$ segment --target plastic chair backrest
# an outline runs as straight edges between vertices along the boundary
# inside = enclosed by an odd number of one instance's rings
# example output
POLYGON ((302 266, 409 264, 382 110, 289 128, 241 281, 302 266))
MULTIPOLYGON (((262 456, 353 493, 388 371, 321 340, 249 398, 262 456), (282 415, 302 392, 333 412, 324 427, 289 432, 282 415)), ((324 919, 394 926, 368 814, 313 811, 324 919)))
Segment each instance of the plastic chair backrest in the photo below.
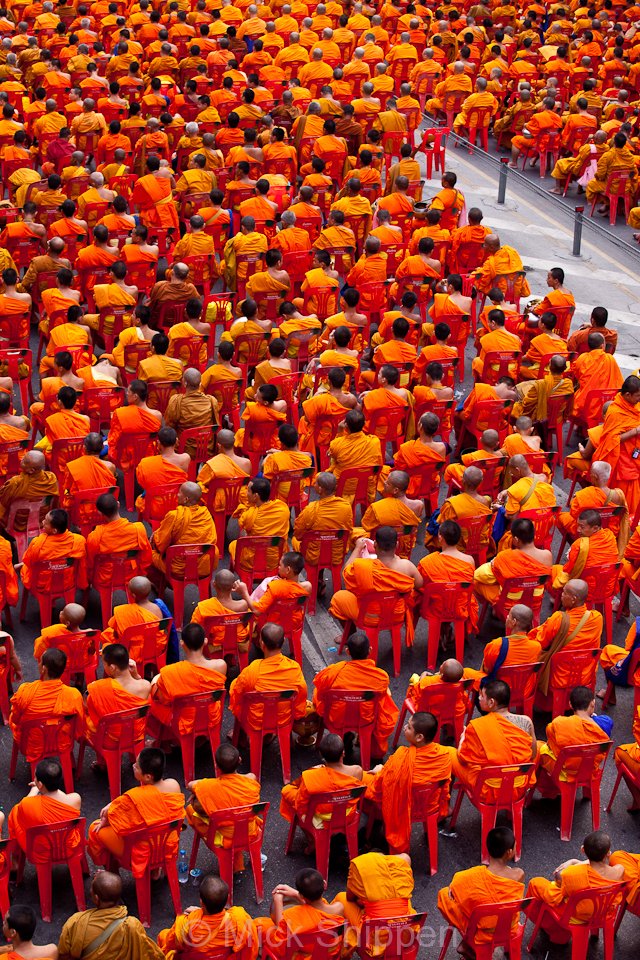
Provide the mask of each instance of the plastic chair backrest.
POLYGON ((318 808, 330 807, 331 818, 330 823, 332 832, 340 832, 345 829, 347 825, 360 817, 360 802, 366 790, 366 786, 310 794, 307 811, 303 823, 312 824, 318 808))
POLYGON ((492 513, 468 517, 459 517, 457 521, 461 527, 464 550, 475 556, 479 552, 486 548, 487 541, 493 522, 494 517, 492 513))
POLYGON ((163 619, 134 624, 124 629, 118 641, 130 650, 134 642, 141 647, 138 664, 149 663, 155 661, 159 664, 166 658, 166 649, 172 624, 172 618, 163 618, 163 619), (163 650, 158 654, 158 633, 164 634, 163 650))
POLYGON ((519 519, 530 519, 534 525, 535 531, 535 545, 540 549, 549 549, 550 547, 556 522, 556 518, 560 511, 559 506, 551 506, 547 507, 540 507, 528 509, 521 511, 517 515, 519 519))
POLYGON ((40 758, 59 755, 59 746, 61 733, 73 744, 77 734, 78 716, 74 714, 68 714, 60 715, 52 714, 43 719, 21 719, 19 734, 19 748, 21 753, 26 755, 29 748, 34 746, 30 742, 32 732, 38 731, 42 742, 40 758))
POLYGON ((560 689, 572 690, 576 685, 587 685, 583 679, 585 672, 591 668, 593 672, 593 676, 588 685, 592 685, 595 679, 600 653, 599 649, 586 650, 574 649, 561 650, 553 654, 551 658, 551 667, 549 685, 549 690, 560 689), (558 667, 561 667, 563 673, 568 672, 568 676, 561 687, 554 685, 553 681, 558 672, 558 667))
POLYGON ((274 733, 282 726, 293 725, 293 701, 295 697, 295 690, 283 690, 281 691, 249 691, 243 693, 240 707, 241 713, 241 726, 246 730, 248 726, 247 716, 252 707, 261 706, 263 711, 262 718, 262 733, 274 733), (290 707, 282 721, 279 717, 279 709, 282 705, 290 707))
POLYGON ((472 802, 475 806, 479 806, 488 781, 499 781, 499 786, 491 785, 493 796, 491 802, 492 806, 510 809, 514 800, 516 781, 526 776, 530 779, 535 769, 535 763, 524 763, 520 764, 511 764, 487 766, 479 771, 474 785, 472 802))
POLYGON ((589 928, 602 927, 608 922, 613 923, 615 919, 614 905, 620 902, 628 886, 625 880, 605 886, 576 891, 569 895, 563 911, 557 922, 562 926, 570 930, 571 919, 579 915, 584 915, 586 902, 592 905, 592 911, 588 921, 589 928))
POLYGON ((424 582, 423 593, 420 615, 424 618, 428 618, 431 600, 437 597, 439 610, 438 618, 445 622, 451 622, 458 618, 457 611, 461 602, 466 602, 467 607, 471 599, 471 582, 424 582))
POLYGON ((373 954, 380 960, 395 960, 401 958, 405 960, 413 960, 417 954, 420 946, 420 931, 424 924, 427 916, 426 912, 401 917, 366 919, 362 924, 360 936, 360 942, 367 950, 367 954, 373 954))
MULTIPOLYGON (((216 843, 216 836, 219 832, 221 827, 232 828, 233 832, 232 844, 235 848, 247 848, 249 844, 255 842, 255 837, 250 834, 250 829, 256 817, 262 816, 264 830, 264 825, 271 803, 264 801, 254 804, 217 810, 208 815, 209 822, 207 844, 211 849, 215 849, 216 843)), ((207 959, 210 954, 207 950, 207 959)))
POLYGON ((253 579, 262 579, 267 576, 272 576, 276 574, 280 558, 284 550, 285 543, 284 538, 276 536, 249 536, 240 538, 236 542, 236 550, 235 567, 240 570, 243 566, 244 553, 253 552, 253 559, 251 563, 251 571, 253 579), (278 560, 272 566, 268 562, 268 552, 275 547, 278 547, 278 560))
POLYGON ((347 550, 348 542, 345 530, 341 529, 323 531, 310 531, 302 535, 300 551, 305 558, 305 562, 309 563, 306 559, 310 547, 317 548, 319 553, 317 562, 313 565, 321 568, 335 566, 333 559, 335 546, 339 543, 342 548, 342 560, 338 562, 341 565, 347 550))
POLYGON ((611 600, 618 592, 619 571, 621 567, 621 562, 607 564, 593 565, 586 565, 580 576, 588 585, 589 589, 588 596, 588 606, 599 605, 611 600))
POLYGON ((208 648, 222 646, 222 657, 230 655, 237 655, 238 637, 240 628, 248 626, 253 618, 252 612, 236 613, 230 611, 226 614, 216 615, 209 615, 202 617, 201 624, 207 638, 207 644, 205 644, 205 654, 208 658, 208 648))
POLYGON ((184 453, 188 444, 192 449, 190 454, 192 459, 199 463, 203 463, 208 460, 211 455, 210 448, 211 442, 215 440, 217 433, 218 425, 205 425, 186 429, 180 432, 177 450, 180 453, 184 453))
POLYGON ((165 557, 167 580, 182 580, 186 582, 196 583, 203 579, 210 579, 211 573, 201 575, 198 570, 199 562, 202 558, 215 549, 214 545, 209 543, 183 544, 168 546, 165 557), (177 562, 184 566, 182 573, 176 573, 173 566, 177 562))
POLYGON ((455 683, 440 682, 435 684, 431 684, 420 690, 416 709, 420 712, 424 711, 432 713, 438 718, 439 726, 455 726, 456 716, 461 699, 466 700, 468 708, 472 692, 473 680, 462 680, 455 683))
POLYGON ((43 862, 44 858, 42 848, 45 843, 48 848, 48 855, 45 859, 51 863, 64 863, 83 854, 85 845, 86 820, 83 816, 71 819, 43 824, 26 828, 26 857, 31 862, 43 862), (81 836, 81 844, 73 847, 71 842, 73 834, 81 836))
POLYGON ((598 743, 578 744, 569 745, 560 748, 551 774, 554 780, 558 781, 561 774, 567 767, 571 767, 571 779, 581 786, 587 786, 595 779, 601 779, 605 763, 613 743, 612 741, 603 741, 598 743), (574 768, 574 762, 578 760, 578 766, 574 768))
POLYGON ((121 838, 124 843, 124 852, 121 859, 124 864, 130 863, 133 849, 137 844, 145 844, 147 861, 146 870, 162 869, 169 858, 166 850, 168 841, 172 833, 178 833, 182 822, 177 821, 167 821, 152 825, 147 825, 122 835, 121 838))
POLYGON ((207 493, 205 497, 205 502, 213 516, 214 509, 219 510, 220 508, 214 506, 217 498, 217 494, 221 493, 225 496, 224 514, 231 515, 238 505, 241 490, 249 484, 251 477, 240 476, 231 478, 224 477, 220 478, 214 478, 209 481, 207 493))
POLYGON ((504 616, 516 602, 528 606, 536 613, 540 610, 544 592, 543 588, 549 579, 549 575, 536 576, 526 576, 506 578, 502 584, 498 601, 494 605, 495 611, 504 616), (508 598, 515 593, 520 594, 519 600, 515 601, 508 598))
POLYGON ((121 465, 125 455, 136 466, 144 457, 156 455, 157 451, 157 433, 147 434, 149 433, 131 433, 121 434, 113 450, 109 450, 116 465, 121 465))
POLYGON ((362 594, 359 598, 359 605, 357 623, 359 629, 371 626, 371 616, 376 620, 376 629, 381 631, 404 624, 405 620, 405 603, 400 601, 404 601, 407 595, 398 591, 375 591, 362 594))
POLYGON ((153 409, 158 410, 164 415, 170 399, 176 393, 182 391, 182 385, 180 381, 167 381, 149 381, 147 402, 149 407, 153 409))
POLYGON ((95 733, 92 739, 92 745, 97 752, 101 753, 106 749, 113 749, 112 743, 117 742, 119 751, 134 754, 136 745, 139 741, 139 721, 146 717, 149 710, 149 704, 124 710, 101 716, 95 733))
POLYGON ((366 432, 379 438, 382 444, 399 440, 404 437, 410 410, 409 406, 384 410, 375 410, 368 415, 365 427, 366 432))
POLYGON ((487 936, 489 931, 484 928, 483 921, 490 919, 492 931, 490 945, 494 949, 501 946, 507 948, 511 945, 513 934, 513 924, 519 913, 525 909, 531 902, 531 898, 519 900, 480 905, 474 908, 469 919, 464 936, 465 941, 470 944, 474 944, 477 932, 481 929, 483 938, 487 936))
POLYGON ((343 729, 357 731, 362 727, 371 727, 375 722, 375 715, 379 707, 379 703, 384 695, 383 693, 366 690, 357 691, 344 689, 331 688, 325 691, 322 696, 324 703, 324 716, 328 716, 333 708, 338 705, 343 708, 343 717, 341 725, 343 729), (371 720, 363 719, 363 704, 369 705, 366 712, 372 714, 371 720))
POLYGON ((172 719, 171 724, 174 729, 178 726, 180 719, 188 712, 193 712, 193 717, 191 721, 193 728, 193 733, 197 735, 206 735, 211 725, 210 708, 212 704, 220 704, 220 717, 224 706, 225 692, 222 688, 180 696, 174 698, 172 704, 172 719))
POLYGON ((337 482, 336 491, 336 496, 343 497, 345 488, 348 482, 354 480, 356 481, 355 491, 351 494, 354 499, 354 503, 366 501, 368 497, 369 480, 380 472, 381 467, 378 465, 365 465, 360 467, 353 467, 342 470, 337 482))
POLYGON ((515 703, 519 703, 523 702, 527 688, 532 677, 540 671, 544 665, 541 661, 535 663, 531 663, 503 666, 499 668, 496 675, 496 679, 502 680, 508 683, 511 693, 511 700, 515 703))

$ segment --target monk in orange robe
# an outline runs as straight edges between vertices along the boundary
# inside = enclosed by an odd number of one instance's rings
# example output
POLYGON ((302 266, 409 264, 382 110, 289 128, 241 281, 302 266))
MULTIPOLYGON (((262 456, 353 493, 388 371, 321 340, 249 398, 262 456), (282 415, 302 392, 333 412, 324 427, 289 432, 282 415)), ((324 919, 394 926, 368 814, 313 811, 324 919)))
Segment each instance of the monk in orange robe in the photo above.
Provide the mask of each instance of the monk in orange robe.
MULTIPOLYGON (((344 906, 336 901, 329 905, 324 897, 326 884, 321 874, 315 869, 304 869, 296 875, 294 888, 282 883, 277 886, 272 895, 272 908, 270 917, 258 917, 255 922, 263 943, 267 943, 277 960, 285 960, 290 942, 299 942, 298 938, 313 935, 319 938, 330 936, 331 929, 344 923, 344 906), (284 908, 285 899, 297 901, 297 905, 284 908)), ((339 956, 342 938, 334 937, 335 948, 327 950, 327 956, 334 960, 339 956)))
POLYGON ((614 483, 622 490, 627 501, 630 516, 634 518, 640 504, 640 461, 635 456, 640 434, 640 377, 630 376, 623 383, 620 392, 611 403, 605 415, 603 428, 593 456, 593 460, 605 460, 612 466, 614 483))
MULTIPOLYGON (((468 929, 470 918, 476 908, 491 904, 521 900, 524 892, 524 870, 510 867, 508 863, 514 859, 516 851, 515 835, 509 827, 502 826, 489 831, 486 840, 489 861, 488 865, 479 865, 455 873, 449 885, 440 889, 438 893, 438 908, 445 920, 465 936, 468 929)), ((471 949, 490 944, 495 930, 495 920, 489 916, 480 921, 474 940, 470 945, 471 949)), ((519 921, 519 914, 515 911, 513 923, 514 934, 519 921)))
MULTIPOLYGON (((535 545, 535 526, 529 518, 517 518, 513 523, 511 529, 511 547, 500 551, 493 560, 478 567, 474 575, 474 589, 481 599, 492 605, 496 603, 507 580, 516 577, 537 578, 550 577, 552 569, 552 555, 550 550, 539 549, 535 545)), ((523 593, 516 589, 506 594, 505 603, 507 608, 520 600, 523 593)), ((542 597, 544 590, 544 581, 534 591, 534 597, 542 597)))
MULTIPOLYGON (((204 577, 210 574, 217 564, 219 557, 215 524, 207 507, 200 503, 202 491, 198 484, 191 482, 186 482, 179 488, 176 509, 168 512, 152 536, 153 566, 163 573, 166 569, 166 553, 169 547, 184 544, 209 544, 211 549, 198 560, 198 571, 200 576, 204 577)), ((184 569, 184 560, 178 559, 173 562, 173 572, 179 575, 184 569)))
MULTIPOLYGON (((115 606, 112 615, 103 631, 104 643, 123 642, 127 629, 146 623, 153 622, 158 623, 157 644, 157 650, 158 656, 165 651, 167 643, 167 632, 161 628, 162 622, 166 623, 164 610, 148 599, 152 589, 152 583, 145 577, 136 576, 127 583, 127 592, 132 598, 132 602, 115 606)), ((131 640, 127 639, 130 658, 138 662, 141 658, 143 643, 142 635, 134 636, 131 640)))
MULTIPOLYGON (((31 828, 79 818, 81 806, 81 796, 77 793, 65 793, 64 788, 64 780, 60 761, 54 758, 41 759, 36 767, 33 784, 27 796, 12 807, 8 817, 9 836, 16 840, 24 853, 27 848, 27 831, 31 828)), ((35 841, 31 861, 37 864, 49 862, 50 849, 46 838, 40 837, 35 841)), ((70 831, 67 838, 67 850, 70 855, 81 843, 80 831, 76 829, 70 831)), ((16 957, 23 955, 17 952, 12 955, 16 957)))
MULTIPOLYGON (((229 545, 229 551, 236 570, 235 562, 238 542, 245 536, 256 536, 281 537, 285 542, 288 535, 290 520, 290 507, 278 499, 270 499, 271 484, 265 477, 252 478, 247 488, 247 504, 241 502, 234 513, 240 528, 239 540, 232 541, 229 545)), ((279 547, 275 545, 266 550, 266 561, 270 568, 274 568, 280 555, 279 547)), ((242 568, 251 572, 254 555, 252 549, 244 551, 241 560, 242 568)))
MULTIPOLYGON (((180 826, 185 814, 184 797, 176 780, 164 778, 165 758, 161 750, 148 747, 142 750, 135 761, 133 769, 138 785, 110 802, 101 812, 101 817, 90 825, 88 837, 88 850, 95 864, 106 868, 125 851, 124 837, 135 831, 143 830, 168 821, 178 821, 178 827, 168 835, 165 847, 166 857, 176 859, 180 834, 180 826)), ((141 878, 147 869, 149 850, 147 842, 141 839, 131 850, 131 867, 134 878, 141 878)))
MULTIPOLYGON (((227 671, 225 660, 206 659, 204 655, 204 649, 207 638, 201 624, 191 622, 181 633, 181 644, 184 660, 164 666, 152 681, 151 707, 147 725, 147 736, 155 740, 172 741, 176 740, 176 729, 181 736, 192 733, 195 716, 194 709, 182 710, 175 729, 172 725, 173 717, 173 704, 176 697, 223 690, 227 671)), ((209 723, 212 728, 220 727, 222 716, 222 701, 212 701, 209 707, 209 723)))
MULTIPOLYGON (((207 836, 210 815, 222 810, 256 804, 260 801, 260 784, 253 773, 243 774, 238 772, 242 760, 237 749, 231 743, 223 743, 215 752, 216 777, 192 781, 187 785, 192 794, 186 808, 187 819, 192 827, 202 838, 207 836)), ((228 823, 221 823, 216 832, 216 845, 229 849, 233 835, 233 825, 231 819, 228 823)), ((253 838, 263 829, 263 818, 257 815, 249 820, 249 835, 253 838)), ((244 870, 244 864, 240 851, 234 864, 234 871, 244 870)))
POLYGON ((469 466, 476 465, 482 470, 485 464, 495 458, 502 459, 499 451, 500 443, 499 435, 496 430, 488 429, 483 431, 480 437, 478 449, 461 455, 461 464, 449 464, 446 468, 444 474, 445 483, 461 488, 464 470, 469 466))
MULTIPOLYGON (((505 314, 500 309, 490 310, 488 317, 489 332, 480 339, 480 355, 473 360, 472 367, 472 372, 476 380, 481 379, 484 375, 486 355, 493 352, 512 352, 517 355, 513 361, 508 367, 508 374, 515 379, 517 373, 519 356, 521 349, 521 342, 518 336, 505 330, 505 314)), ((499 368, 497 363, 490 369, 496 372, 499 368)))
MULTIPOLYGON (((100 456, 103 450, 103 441, 101 435, 96 433, 90 433, 84 439, 84 453, 80 458, 67 462, 65 466, 65 476, 63 482, 63 505, 65 509, 69 509, 78 495, 86 491, 116 486, 115 467, 110 461, 102 460, 100 456)), ((89 506, 84 512, 94 513, 89 506)), ((83 511, 79 513, 81 520, 83 511)))
MULTIPOLYGON (((473 558, 459 549, 463 533, 458 523, 453 520, 445 520, 439 524, 437 540, 439 552, 429 553, 420 560, 417 568, 425 584, 443 582, 472 583, 476 564, 473 558)), ((477 602, 473 596, 469 597, 467 591, 462 591, 457 602, 456 616, 477 626, 478 618, 477 602)), ((437 617, 440 606, 437 590, 431 594, 430 609, 433 615, 437 617)))
MULTIPOLYGON (((536 754, 536 743, 533 723, 518 727, 509 718, 509 704, 510 692, 507 684, 494 680, 481 688, 479 696, 480 707, 485 715, 470 722, 466 727, 453 762, 453 772, 466 789, 473 790, 479 773, 486 767, 535 762, 536 754)), ((514 781, 514 797, 519 798, 535 781, 534 773, 525 773, 514 781)), ((484 787, 483 796, 489 799, 493 794, 494 784, 488 780, 484 787)))
POLYGON ((177 238, 178 224, 178 214, 172 193, 171 178, 161 174, 160 169, 160 159, 156 156, 149 156, 146 162, 148 173, 138 179, 134 187, 132 201, 135 208, 139 211, 142 222, 153 234, 153 228, 175 228, 177 238))
POLYGON ((97 510, 106 520, 89 532, 87 539, 87 565, 91 582, 95 588, 106 587, 111 584, 113 575, 113 563, 109 560, 99 560, 103 555, 121 554, 132 550, 126 565, 127 577, 145 574, 151 562, 151 549, 144 523, 131 521, 120 516, 118 499, 111 493, 103 493, 97 499, 95 505, 97 510))
POLYGON ((62 575, 53 571, 41 574, 37 583, 33 584, 33 564, 42 561, 63 561, 71 558, 78 561, 76 568, 77 572, 76 585, 83 590, 87 585, 86 556, 86 542, 84 537, 68 530, 68 516, 65 510, 55 508, 47 513, 42 524, 43 533, 33 538, 23 556, 22 563, 16 566, 21 569, 21 578, 24 587, 30 591, 32 587, 46 591, 51 589, 54 577, 62 575))
MULTIPOLYGON (((596 701, 594 691, 586 686, 579 686, 572 689, 569 700, 573 715, 555 717, 546 727, 547 742, 540 743, 540 765, 537 777, 536 788, 544 798, 554 798, 560 794, 550 775, 554 769, 560 752, 563 748, 580 744, 603 743, 609 741, 609 736, 592 718, 595 709, 596 701)), ((574 779, 580 764, 580 758, 573 758, 562 768, 561 779, 570 782, 574 779)), ((594 775, 603 764, 606 756, 604 753, 594 761, 594 775)))
POLYGON ((136 468, 136 479, 145 492, 136 499, 136 508, 139 514, 143 513, 148 521, 161 521, 166 513, 166 500, 162 498, 158 499, 150 495, 151 491, 163 493, 169 488, 186 481, 190 460, 188 454, 176 454, 177 434, 173 428, 163 427, 158 432, 158 445, 159 453, 142 458, 136 468))
MULTIPOLYGON (((292 538, 292 548, 297 551, 301 550, 303 536, 308 533, 344 530, 344 544, 348 541, 353 525, 353 514, 351 505, 347 499, 335 495, 337 483, 335 476, 327 471, 316 474, 313 487, 318 497, 297 514, 294 524, 294 534, 292 538)), ((320 546, 311 544, 306 550, 305 559, 308 564, 317 564, 320 546)), ((345 550, 343 543, 337 541, 332 551, 334 562, 341 564, 345 550)))
MULTIPOLYGON (((598 611, 587 609, 588 584, 582 580, 569 580, 562 590, 561 599, 563 610, 554 612, 542 624, 531 631, 530 638, 538 641, 542 647, 540 659, 545 664, 538 676, 538 691, 535 704, 540 703, 540 709, 550 709, 552 699, 549 692, 551 678, 556 687, 566 686, 569 676, 567 667, 563 665, 555 666, 552 674, 551 659, 554 653, 564 650, 591 650, 599 647, 603 628, 603 617, 598 611)), ((593 664, 586 667, 580 680, 581 685, 592 686, 598 661, 594 659, 593 664)))
POLYGON ((578 383, 574 396, 572 413, 574 417, 590 426, 599 423, 602 415, 602 401, 597 392, 604 389, 620 389, 623 379, 616 358, 605 352, 605 338, 599 333, 590 333, 588 339, 588 351, 579 355, 573 363, 571 371, 578 383), (588 396, 592 391, 596 392, 595 399, 588 396))
MULTIPOLYGON (((416 497, 421 487, 421 478, 419 472, 421 468, 432 465, 436 468, 444 465, 446 461, 446 447, 444 443, 432 439, 439 433, 441 425, 439 418, 431 413, 425 413, 417 422, 417 438, 403 442, 394 456, 394 469, 406 472, 409 476, 409 485, 406 493, 407 497, 416 497)), ((440 473, 436 472, 433 480, 434 486, 439 483, 440 473)))
MULTIPOLYGON (((121 644, 115 643, 105 645, 102 650, 102 659, 104 678, 90 683, 87 688, 87 737, 94 747, 95 736, 102 718, 119 711, 135 709, 148 705, 151 683, 139 676, 134 660, 129 659, 129 651, 121 644)), ((109 733, 104 742, 105 747, 117 750, 121 729, 119 725, 109 725, 109 733)), ((145 734, 146 715, 144 714, 134 722, 134 740, 141 745, 145 734)), ((104 764, 104 758, 99 754, 99 764, 104 764)))
POLYGON ((637 785, 638 778, 640 774, 640 705, 634 709, 632 734, 633 732, 634 742, 620 745, 614 750, 614 760, 619 772, 623 764, 636 780, 630 778, 622 768, 623 777, 632 797, 632 806, 627 810, 631 813, 640 809, 640 790, 637 785))
MULTIPOLYGON (((64 684, 61 679, 67 664, 66 653, 52 647, 44 652, 39 663, 39 680, 21 684, 12 698, 9 725, 15 741, 19 743, 21 735, 21 725, 27 721, 45 721, 53 717, 63 717, 69 722, 61 728, 58 744, 60 750, 72 750, 73 744, 71 737, 71 722, 75 719, 75 738, 83 736, 85 719, 83 702, 81 692, 64 684)), ((28 762, 39 760, 42 755, 43 739, 39 729, 35 728, 31 731, 24 755, 28 762)))
POLYGON ((566 341, 554 332, 557 322, 556 316, 551 311, 540 315, 538 322, 539 334, 532 338, 527 353, 522 357, 520 365, 520 377, 524 379, 540 379, 541 373, 540 365, 544 358, 554 355, 568 356, 569 351, 566 341))
POLYGON ((367 636, 362 634, 351 636, 346 644, 351 660, 330 664, 314 676, 314 684, 313 707, 320 716, 325 718, 326 725, 340 727, 344 714, 344 705, 336 704, 326 715, 323 695, 331 689, 360 691, 369 690, 382 694, 382 698, 376 703, 374 716, 373 706, 360 705, 362 720, 375 720, 372 735, 372 755, 377 758, 383 757, 387 750, 389 737, 395 727, 399 712, 390 694, 388 673, 377 667, 370 657, 370 645, 367 636))
MULTIPOLYGON (((441 506, 438 518, 439 523, 449 520, 459 522, 462 529, 461 549, 465 549, 466 539, 464 524, 464 520, 481 516, 492 517, 491 497, 476 493, 483 480, 482 471, 476 466, 467 466, 463 471, 461 492, 446 499, 441 506)), ((488 546, 491 535, 491 523, 480 539, 480 547, 488 546)))
MULTIPOLYGON (((331 462, 330 470, 339 478, 343 470, 358 467, 382 465, 383 461, 380 442, 376 436, 364 433, 365 419, 364 415, 358 410, 349 410, 344 417, 345 430, 332 441, 329 446, 329 454, 331 462)), ((348 499, 353 499, 356 483, 354 479, 347 482, 344 489, 344 496, 348 499)), ((374 475, 369 479, 368 494, 370 503, 375 498, 376 479, 374 475)))
MULTIPOLYGON (((564 913, 564 906, 572 893, 605 887, 622 880, 625 872, 622 862, 613 867, 609 860, 611 842, 609 836, 601 831, 593 831, 584 839, 583 848, 587 861, 570 860, 556 869, 552 881, 542 877, 535 877, 530 880, 526 893, 533 901, 526 910, 527 917, 536 923, 543 905, 551 907, 559 915, 564 913)), ((583 901, 576 915, 571 918, 569 928, 559 925, 549 911, 544 912, 542 927, 547 933, 552 943, 565 944, 571 940, 571 925, 587 923, 592 916, 593 910, 591 901, 583 901)), ((625 893, 621 892, 612 907, 613 917, 625 893)))
POLYGON ((487 256, 481 267, 474 272, 474 279, 478 291, 487 294, 494 286, 506 293, 507 285, 505 275, 516 274, 523 274, 515 279, 515 294, 519 297, 525 297, 530 295, 530 289, 524 273, 522 261, 517 251, 512 247, 505 245, 501 245, 500 238, 495 234, 490 234, 485 238, 484 245, 487 256))
POLYGON ((63 651, 69 659, 72 648, 76 658, 79 649, 86 655, 83 665, 87 676, 94 676, 97 661, 96 654, 96 646, 100 644, 101 636, 100 631, 93 629, 81 629, 86 616, 85 608, 75 603, 64 605, 59 615, 59 623, 41 629, 41 634, 34 641, 34 658, 39 661, 46 650, 53 647, 63 651))
MULTIPOLYGON (((569 505, 569 511, 560 513, 557 520, 557 527, 572 540, 577 536, 577 520, 582 512, 589 509, 598 510, 602 507, 621 507, 620 517, 613 516, 607 525, 617 539, 619 557, 626 556, 625 551, 629 542, 629 518, 626 500, 621 490, 608 487, 612 471, 610 465, 603 461, 591 461, 588 478, 590 485, 578 490, 574 495, 569 505)), ((624 565, 620 575, 625 576, 624 565)))
POLYGON ((113 456, 120 445, 118 465, 123 471, 130 469, 137 460, 136 453, 132 446, 127 445, 127 436, 144 434, 151 435, 157 433, 162 423, 162 415, 160 411, 150 409, 146 403, 148 392, 147 384, 141 380, 134 380, 127 387, 127 406, 116 409, 112 414, 110 428, 107 440, 108 448, 113 456))
POLYGON ((553 569, 554 576, 553 588, 558 589, 565 585, 569 579, 581 578, 591 580, 593 568, 617 563, 618 557, 618 547, 616 538, 610 529, 602 528, 600 514, 595 510, 590 509, 582 511, 577 520, 577 539, 571 544, 565 566, 555 565, 553 569))
MULTIPOLYGON (((362 787, 364 776, 361 766, 344 764, 345 749, 343 739, 337 735, 328 733, 323 737, 318 750, 324 763, 305 770, 297 780, 283 787, 281 795, 280 812, 283 818, 291 823, 296 815, 300 821, 306 816, 314 794, 337 792, 362 787)), ((320 804, 315 807, 314 823, 318 820, 322 821, 322 829, 331 818, 331 804, 320 804)), ((355 800, 353 806, 347 807, 346 816, 356 816, 356 805, 355 800)), ((305 831, 310 847, 314 846, 313 835, 305 831)))
POLYGON ((441 818, 448 814, 450 781, 455 750, 434 742, 438 731, 437 720, 431 713, 415 712, 404 728, 404 735, 411 746, 399 748, 382 767, 376 767, 375 776, 367 791, 367 796, 381 811, 387 841, 392 853, 409 852, 411 832, 411 798, 413 786, 441 781, 446 781, 439 794, 435 794, 431 812, 438 811, 441 818))
POLYGON ((252 661, 231 684, 229 692, 229 707, 239 724, 246 722, 251 729, 259 729, 262 723, 263 707, 258 705, 250 707, 247 714, 243 714, 243 696, 244 692, 263 691, 293 690, 295 695, 278 706, 278 716, 282 721, 290 715, 296 720, 302 719, 307 713, 307 687, 300 666, 282 654, 282 647, 284 643, 284 632, 281 626, 274 624, 267 624, 261 629, 259 645, 264 657, 252 661))

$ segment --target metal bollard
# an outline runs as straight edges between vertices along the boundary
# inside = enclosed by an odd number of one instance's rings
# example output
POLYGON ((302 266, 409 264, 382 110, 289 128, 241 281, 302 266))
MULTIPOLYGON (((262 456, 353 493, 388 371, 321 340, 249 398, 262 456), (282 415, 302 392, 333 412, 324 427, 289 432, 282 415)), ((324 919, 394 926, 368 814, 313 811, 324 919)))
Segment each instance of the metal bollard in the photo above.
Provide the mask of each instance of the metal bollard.
POLYGON ((499 179, 497 202, 499 204, 504 204, 505 202, 506 191, 508 175, 508 166, 509 162, 508 158, 501 158, 500 162, 499 179))
POLYGON ((574 225, 573 246, 572 255, 578 257, 581 255, 581 244, 583 224, 583 220, 584 206, 575 206, 574 225))

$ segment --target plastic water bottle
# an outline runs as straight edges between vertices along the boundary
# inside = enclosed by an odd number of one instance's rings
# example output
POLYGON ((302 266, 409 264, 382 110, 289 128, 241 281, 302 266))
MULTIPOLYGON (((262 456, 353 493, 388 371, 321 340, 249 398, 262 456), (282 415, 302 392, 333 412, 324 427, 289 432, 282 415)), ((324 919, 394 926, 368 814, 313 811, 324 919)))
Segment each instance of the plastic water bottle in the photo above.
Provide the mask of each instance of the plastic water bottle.
POLYGON ((178 879, 181 884, 187 884, 189 877, 189 868, 186 850, 181 849, 179 852, 178 863, 178 879))
POLYGON ((199 887, 200 881, 202 874, 202 870, 198 868, 195 868, 190 871, 191 885, 195 887, 199 887))

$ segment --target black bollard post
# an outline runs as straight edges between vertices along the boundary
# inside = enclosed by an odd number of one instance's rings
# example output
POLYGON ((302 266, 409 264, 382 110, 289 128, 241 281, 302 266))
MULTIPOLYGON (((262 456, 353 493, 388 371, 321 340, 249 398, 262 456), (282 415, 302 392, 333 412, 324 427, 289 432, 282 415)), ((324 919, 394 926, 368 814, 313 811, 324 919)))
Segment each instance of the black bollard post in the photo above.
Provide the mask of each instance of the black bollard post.
POLYGON ((508 158, 501 158, 500 162, 499 179, 497 202, 499 204, 504 204, 505 202, 506 191, 508 175, 508 166, 509 162, 508 158))
POLYGON ((581 255, 581 245, 583 222, 584 205, 575 207, 574 224, 573 246, 572 255, 578 257, 581 255))

